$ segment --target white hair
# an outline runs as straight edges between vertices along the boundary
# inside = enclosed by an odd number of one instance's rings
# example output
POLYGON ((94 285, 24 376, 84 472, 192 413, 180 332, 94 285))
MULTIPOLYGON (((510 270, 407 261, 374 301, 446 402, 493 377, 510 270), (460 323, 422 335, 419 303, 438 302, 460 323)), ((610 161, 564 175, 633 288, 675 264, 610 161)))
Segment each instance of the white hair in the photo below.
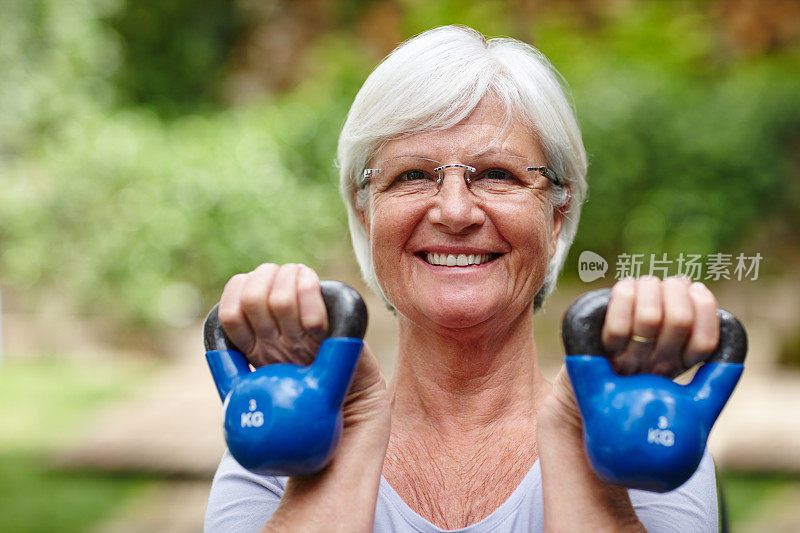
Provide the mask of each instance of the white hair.
POLYGON ((576 232, 581 206, 586 194, 587 159, 579 128, 562 78, 541 52, 529 45, 511 38, 486 39, 477 31, 463 26, 444 26, 427 31, 403 43, 384 59, 369 76, 355 98, 340 135, 337 156, 340 172, 340 189, 347 208, 352 243, 364 280, 375 290, 382 293, 375 275, 368 239, 359 214, 368 211, 368 193, 363 173, 368 163, 386 141, 421 132, 447 129, 466 119, 487 95, 495 97, 505 109, 502 126, 507 128, 513 120, 520 120, 531 127, 545 154, 548 164, 563 181, 564 187, 550 187, 550 202, 565 213, 555 253, 549 262, 545 280, 534 301, 537 310, 553 289, 576 232))

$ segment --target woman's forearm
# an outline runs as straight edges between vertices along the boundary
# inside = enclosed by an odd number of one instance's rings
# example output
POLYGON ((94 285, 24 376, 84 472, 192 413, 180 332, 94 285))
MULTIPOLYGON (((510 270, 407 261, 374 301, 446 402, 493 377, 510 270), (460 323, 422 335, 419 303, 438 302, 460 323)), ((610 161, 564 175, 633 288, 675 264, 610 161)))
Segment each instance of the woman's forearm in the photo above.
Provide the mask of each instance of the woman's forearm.
POLYGON ((607 484, 598 477, 590 466, 583 447, 581 428, 555 421, 541 422, 538 439, 543 489, 545 530, 562 532, 569 531, 645 531, 635 513, 626 489, 607 484))
POLYGON ((626 489, 605 483, 596 475, 589 462, 584 449, 582 421, 568 377, 563 368, 554 381, 552 392, 541 410, 537 426, 537 436, 542 478, 545 531, 646 531, 636 516, 626 489))
POLYGON ((332 462, 320 473, 316 475, 290 478, 278 508, 263 529, 261 533, 286 532, 372 532, 375 508, 388 439, 388 421, 372 423, 365 422, 358 427, 346 429, 332 462))

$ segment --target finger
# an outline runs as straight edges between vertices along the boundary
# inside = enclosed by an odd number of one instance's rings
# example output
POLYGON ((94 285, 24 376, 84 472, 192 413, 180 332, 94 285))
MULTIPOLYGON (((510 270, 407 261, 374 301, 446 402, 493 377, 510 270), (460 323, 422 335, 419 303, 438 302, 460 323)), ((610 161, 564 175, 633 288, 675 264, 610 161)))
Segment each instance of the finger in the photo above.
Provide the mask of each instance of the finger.
POLYGON ((707 359, 708 355, 716 349, 719 341, 719 320, 717 312, 718 303, 712 292, 702 283, 696 282, 689 287, 689 295, 693 303, 695 318, 692 330, 684 352, 684 364, 688 367, 707 359))
POLYGON ((688 290, 690 283, 689 279, 674 277, 666 280, 662 283, 663 321, 652 355, 650 373, 672 377, 686 369, 682 355, 682 350, 691 331, 694 320, 694 311, 688 290))
POLYGON ((281 333, 289 339, 297 340, 304 336, 304 331, 300 322, 297 289, 297 279, 300 268, 299 264, 285 264, 279 268, 267 299, 269 310, 281 333))
POLYGON ((327 312, 320 288, 320 281, 315 271, 308 267, 301 265, 297 280, 297 288, 300 322, 301 326, 311 334, 315 339, 320 340, 324 337, 328 329, 327 312))
POLYGON ((267 263, 258 266, 255 270, 248 274, 248 278, 242 290, 242 306, 245 316, 257 338, 262 339, 272 339, 279 334, 279 329, 268 309, 267 302, 267 296, 270 292, 279 268, 277 264, 267 263))
POLYGON ((241 294, 248 277, 246 274, 237 274, 228 281, 221 296, 218 311, 218 318, 221 325, 228 337, 238 349, 245 353, 249 352, 255 344, 255 336, 244 314, 241 304, 241 294))
POLYGON ((662 320, 661 280, 653 276, 649 276, 636 281, 636 301, 634 307, 632 333, 631 338, 618 363, 620 373, 636 373, 645 365, 649 363, 649 358, 654 346, 654 341, 658 335, 662 320), (654 339, 648 343, 638 339, 654 339))
POLYGON ((601 339, 606 352, 611 355, 620 353, 625 348, 632 331, 634 305, 636 293, 635 282, 631 280, 621 280, 613 286, 601 334, 601 339))

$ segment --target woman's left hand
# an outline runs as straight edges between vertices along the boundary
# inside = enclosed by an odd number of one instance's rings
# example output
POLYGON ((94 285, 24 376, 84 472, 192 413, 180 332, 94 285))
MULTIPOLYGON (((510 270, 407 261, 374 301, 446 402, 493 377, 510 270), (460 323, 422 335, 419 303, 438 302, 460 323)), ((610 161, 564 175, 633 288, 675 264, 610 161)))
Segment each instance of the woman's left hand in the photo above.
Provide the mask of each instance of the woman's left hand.
POLYGON ((705 285, 680 277, 673 277, 663 280, 649 276, 636 280, 622 280, 613 287, 602 332, 602 341, 614 370, 621 375, 648 373, 660 375, 672 378, 696 364, 705 360, 716 347, 719 339, 719 320, 716 313, 718 301, 705 285))
MULTIPOLYGON (((678 277, 662 280, 652 276, 622 280, 613 286, 602 332, 602 342, 614 370, 621 375, 649 373, 672 378, 699 362, 704 361, 716 347, 719 339, 719 322, 716 312, 718 303, 711 291, 701 283, 678 277)), ((563 367, 554 381, 552 393, 546 404, 547 415, 579 428, 582 423, 566 369, 563 367)))

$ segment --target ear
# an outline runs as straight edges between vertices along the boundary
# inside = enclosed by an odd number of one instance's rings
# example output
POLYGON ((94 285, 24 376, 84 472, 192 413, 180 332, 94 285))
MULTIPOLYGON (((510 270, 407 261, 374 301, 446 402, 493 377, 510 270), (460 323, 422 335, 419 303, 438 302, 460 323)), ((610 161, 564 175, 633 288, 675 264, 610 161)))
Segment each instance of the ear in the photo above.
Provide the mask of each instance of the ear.
MULTIPOLYGON (((369 221, 367 220, 367 216, 364 210, 360 206, 359 208, 357 197, 355 197, 353 203, 360 222, 366 234, 369 235, 369 221)), ((357 193, 354 194, 357 196, 357 193)))
POLYGON ((550 254, 549 253, 551 259, 556 251, 559 237, 565 217, 566 217, 565 210, 568 206, 566 206, 553 208, 553 217, 551 229, 550 254))

